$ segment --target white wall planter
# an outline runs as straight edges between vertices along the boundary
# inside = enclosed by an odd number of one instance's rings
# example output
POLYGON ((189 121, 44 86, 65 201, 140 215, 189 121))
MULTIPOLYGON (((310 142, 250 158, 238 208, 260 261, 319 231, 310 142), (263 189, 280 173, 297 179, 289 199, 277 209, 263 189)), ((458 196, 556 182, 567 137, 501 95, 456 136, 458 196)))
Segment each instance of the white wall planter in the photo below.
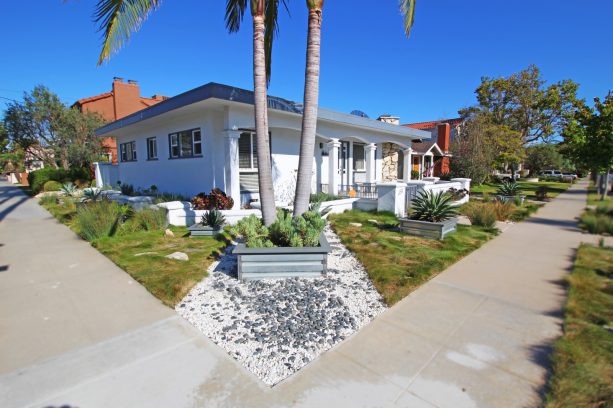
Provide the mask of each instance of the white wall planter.
POLYGON ((443 239, 447 234, 456 230, 458 218, 455 217, 442 222, 431 222, 418 220, 414 220, 407 218, 400 218, 399 230, 410 235, 420 236, 428 238, 443 239))
POLYGON ((262 248, 248 248, 242 243, 237 244, 233 252, 237 256, 238 278, 242 280, 274 279, 285 278, 313 278, 324 276, 327 271, 327 255, 332 250, 324 235, 320 234, 320 247, 284 247, 262 248))

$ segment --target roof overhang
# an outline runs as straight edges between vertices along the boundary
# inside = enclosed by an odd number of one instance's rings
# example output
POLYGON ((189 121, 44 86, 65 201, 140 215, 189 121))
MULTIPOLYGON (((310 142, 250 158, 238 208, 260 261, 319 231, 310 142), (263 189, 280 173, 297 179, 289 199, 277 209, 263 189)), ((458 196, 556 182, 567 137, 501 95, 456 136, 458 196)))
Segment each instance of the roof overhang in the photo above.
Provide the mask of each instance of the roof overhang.
MULTIPOLYGON (((182 114, 194 108, 198 108, 221 101, 228 105, 237 104, 254 105, 254 96, 252 91, 242 89, 216 83, 210 83, 173 97, 101 127, 96 130, 96 136, 108 136, 133 126, 176 111, 182 114)), ((407 138, 410 140, 427 139, 431 137, 430 133, 425 131, 386 123, 371 119, 343 113, 323 108, 318 108, 318 121, 332 123, 374 131, 407 138)), ((302 106, 291 101, 278 97, 268 96, 268 108, 272 111, 279 111, 297 117, 302 117, 302 106)))

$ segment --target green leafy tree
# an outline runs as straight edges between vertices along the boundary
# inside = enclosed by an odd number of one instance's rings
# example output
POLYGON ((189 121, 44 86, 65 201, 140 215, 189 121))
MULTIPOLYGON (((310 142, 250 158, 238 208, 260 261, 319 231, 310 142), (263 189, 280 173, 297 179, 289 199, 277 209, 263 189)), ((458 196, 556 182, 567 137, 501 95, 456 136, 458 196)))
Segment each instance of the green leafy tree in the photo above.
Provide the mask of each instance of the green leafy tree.
MULTIPOLYGON (((285 0, 250 0, 249 2, 253 28, 253 67, 254 89, 254 109, 258 163, 259 190, 263 219, 266 226, 272 224, 276 218, 270 154, 267 111, 267 84, 270 78, 273 40, 277 31, 277 20, 279 4, 286 6, 285 0)), ((103 34, 103 44, 98 63, 98 65, 110 58, 111 53, 118 51, 130 37, 154 11, 161 6, 161 0, 99 0, 97 4, 94 19, 99 25, 99 29, 103 34)), ((238 32, 247 6, 248 0, 226 0, 226 26, 230 32, 238 32)))
MULTIPOLYGON (((320 59, 322 12, 324 0, 307 0, 308 16, 308 22, 307 43, 303 108, 302 128, 300 145, 299 162, 294 203, 294 215, 300 215, 308 210, 313 170, 313 162, 318 110, 319 79, 320 73, 320 59)), ((400 0, 400 7, 406 36, 409 36, 414 22, 415 0, 400 0)))
POLYGON ((455 176, 470 178, 477 184, 482 184, 491 173, 497 154, 494 144, 490 142, 492 125, 482 116, 478 115, 465 122, 460 136, 455 138, 449 147, 452 154, 450 162, 451 171, 455 176))
POLYGON ((494 155, 493 166, 505 169, 509 168, 511 172, 513 181, 515 178, 515 173, 519 165, 525 157, 525 150, 523 146, 523 139, 520 133, 505 125, 498 125, 490 123, 486 123, 484 130, 486 140, 491 141, 494 151, 494 155))
POLYGON ((569 122, 563 133, 563 153, 569 157, 577 166, 591 169, 594 173, 603 175, 599 184, 599 192, 604 200, 606 193, 606 184, 613 162, 613 92, 609 91, 603 102, 598 98, 594 99, 594 107, 590 107, 585 104, 575 113, 573 120, 569 122))
POLYGON ((526 150, 527 154, 525 162, 526 167, 530 169, 530 173, 533 177, 545 170, 552 169, 559 169, 563 167, 563 156, 560 154, 556 145, 542 143, 530 146, 526 150))
POLYGON ((570 80, 564 80, 547 86, 538 68, 534 65, 530 65, 527 69, 506 77, 492 78, 482 76, 481 83, 475 92, 477 97, 478 105, 460 110, 460 114, 465 117, 470 117, 476 114, 486 114, 494 124, 507 126, 511 129, 519 132, 525 145, 538 141, 547 142, 562 131, 581 102, 577 98, 576 94, 578 85, 570 80))
POLYGON ((69 143, 66 147, 67 155, 67 159, 70 165, 82 168, 88 167, 100 157, 104 151, 101 139, 95 136, 95 130, 100 127, 105 123, 104 119, 98 113, 92 112, 81 112, 75 108, 66 108, 62 117, 60 124, 60 131, 62 141, 69 143))

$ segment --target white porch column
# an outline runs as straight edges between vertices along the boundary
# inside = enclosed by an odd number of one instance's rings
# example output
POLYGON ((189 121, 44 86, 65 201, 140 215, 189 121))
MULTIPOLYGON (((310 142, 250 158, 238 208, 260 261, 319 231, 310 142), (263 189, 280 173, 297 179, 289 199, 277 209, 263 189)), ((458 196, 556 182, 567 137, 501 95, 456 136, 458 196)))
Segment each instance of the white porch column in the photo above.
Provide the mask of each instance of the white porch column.
POLYGON ((424 175, 425 171, 425 156, 423 155, 421 156, 420 173, 420 179, 422 179, 424 175))
POLYGON ((332 139, 327 143, 328 147, 328 189, 328 194, 337 195, 340 182, 340 176, 338 171, 338 167, 339 149, 341 145, 340 141, 337 139, 332 139))
POLYGON ((403 181, 406 182, 410 180, 411 180, 411 170, 412 154, 412 150, 413 149, 409 148, 407 149, 403 149, 403 181))
POLYGON ((236 130, 225 130, 225 182, 226 194, 234 199, 234 204, 233 209, 240 209, 241 204, 240 187, 239 156, 238 147, 238 143, 240 135, 240 131, 236 130))
POLYGON ((364 149, 365 151, 365 157, 366 183, 375 183, 377 179, 376 176, 376 155, 375 157, 377 145, 373 143, 365 145, 364 149))

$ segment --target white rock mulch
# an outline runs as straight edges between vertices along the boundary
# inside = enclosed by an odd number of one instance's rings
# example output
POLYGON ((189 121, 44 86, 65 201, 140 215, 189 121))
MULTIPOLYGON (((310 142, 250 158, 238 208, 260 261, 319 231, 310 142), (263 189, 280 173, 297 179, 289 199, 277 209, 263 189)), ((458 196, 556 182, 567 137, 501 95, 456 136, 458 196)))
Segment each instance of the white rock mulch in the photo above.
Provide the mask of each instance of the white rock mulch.
POLYGON ((267 384, 271 386, 286 378, 361 328, 386 309, 381 297, 372 284, 363 266, 340 242, 339 238, 327 226, 325 234, 333 249, 328 258, 328 273, 326 277, 313 279, 266 280, 241 282, 236 279, 236 258, 231 253, 231 246, 221 259, 209 267, 209 276, 193 288, 190 292, 176 307, 176 311, 267 384))

